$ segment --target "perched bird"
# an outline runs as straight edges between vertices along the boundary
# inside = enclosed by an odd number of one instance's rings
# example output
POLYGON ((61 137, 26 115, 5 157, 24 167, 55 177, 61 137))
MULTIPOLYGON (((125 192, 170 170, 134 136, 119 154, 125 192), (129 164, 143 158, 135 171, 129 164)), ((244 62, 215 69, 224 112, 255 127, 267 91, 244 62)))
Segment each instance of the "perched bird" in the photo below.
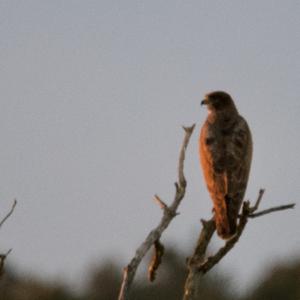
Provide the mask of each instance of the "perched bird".
POLYGON ((247 185, 252 157, 252 142, 251 133, 246 121, 238 112, 234 103, 230 95, 222 91, 216 91, 206 95, 200 105, 206 105, 208 110, 208 116, 200 132, 199 147, 200 160, 207 187, 213 202, 216 227, 218 235, 223 239, 227 239, 233 236, 236 232, 238 214, 243 200, 247 185))

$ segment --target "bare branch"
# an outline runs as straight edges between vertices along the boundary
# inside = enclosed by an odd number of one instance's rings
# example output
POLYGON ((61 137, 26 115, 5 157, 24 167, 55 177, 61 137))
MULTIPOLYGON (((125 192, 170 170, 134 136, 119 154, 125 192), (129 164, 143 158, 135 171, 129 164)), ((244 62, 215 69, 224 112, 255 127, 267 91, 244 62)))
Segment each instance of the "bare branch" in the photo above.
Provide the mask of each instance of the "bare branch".
POLYGON ((181 148, 179 156, 178 171, 178 183, 175 183, 176 190, 174 199, 171 205, 167 206, 159 197, 155 197, 158 202, 163 209, 163 216, 158 226, 150 232, 145 240, 138 248, 135 255, 127 266, 124 270, 123 274, 123 278, 119 295, 118 300, 125 300, 129 299, 129 294, 133 280, 135 276, 136 271, 142 259, 151 247, 161 236, 163 232, 168 226, 172 220, 177 214, 177 209, 179 205, 185 194, 186 182, 183 169, 184 167, 185 152, 194 129, 195 125, 194 123, 191 127, 184 127, 185 133, 184 139, 181 148))
POLYGON ((238 225, 236 234, 230 239, 226 241, 225 245, 218 250, 216 254, 207 258, 204 263, 203 263, 199 266, 197 271, 200 272, 205 273, 208 271, 215 265, 232 249, 239 239, 245 227, 248 220, 248 216, 250 209, 249 202, 245 201, 243 204, 242 212, 242 216, 238 225))
POLYGON ((0 254, 0 278, 1 278, 4 272, 4 264, 5 260, 12 250, 13 249, 9 249, 5 254, 0 254))
POLYGON ((189 260, 188 267, 189 271, 185 286, 184 296, 184 300, 194 300, 199 299, 199 283, 203 275, 222 259, 228 251, 232 249, 235 244, 239 239, 247 222, 247 214, 249 214, 250 204, 246 200, 243 205, 242 213, 239 224, 237 228, 237 233, 229 240, 225 244, 216 254, 210 257, 205 258, 205 253, 208 245, 212 237, 215 230, 215 223, 213 219, 207 222, 202 221, 203 225, 200 235, 193 257, 189 260), (208 222, 213 222, 214 225, 207 226, 208 222), (205 239, 201 238, 203 235, 208 237, 205 239))
POLYGON ((252 213, 257 210, 259 206, 263 196, 265 192, 265 189, 261 189, 260 188, 258 197, 254 206, 249 208, 250 209, 250 213, 252 213))
POLYGON ((200 280, 201 273, 197 271, 198 265, 205 261, 205 257, 206 251, 209 243, 216 229, 214 217, 208 221, 204 220, 200 220, 203 226, 201 231, 192 257, 187 260, 188 267, 189 271, 188 276, 185 283, 184 294, 184 300, 193 299, 197 299, 199 285, 195 284, 200 280))
MULTIPOLYGON (((0 254, 0 279, 3 274, 4 268, 4 264, 5 260, 9 254, 12 250, 13 249, 9 249, 5 254, 0 254)), ((15 199, 10 210, 4 217, 0 222, 0 229, 2 226, 6 221, 12 214, 17 204, 17 203, 16 199, 15 199)))
POLYGON ((17 203, 16 199, 15 199, 10 210, 7 214, 0 222, 0 229, 5 222, 12 214, 17 204, 17 203))
POLYGON ((154 199, 158 204, 162 210, 164 210, 168 209, 168 207, 166 203, 157 195, 154 195, 154 199))
POLYGON ((274 207, 264 210, 263 210, 259 212, 250 214, 248 217, 251 218, 259 217, 260 216, 274 212, 288 209, 292 209, 294 208, 296 204, 294 203, 291 204, 278 206, 274 207))
POLYGON ((231 239, 227 240, 224 246, 222 247, 212 256, 205 258, 205 252, 214 232, 214 227, 210 222, 214 222, 214 220, 206 221, 202 221, 203 225, 195 251, 192 257, 188 262, 188 267, 189 271, 185 286, 184 300, 194 300, 199 299, 199 284, 201 277, 220 261, 234 246, 238 241, 248 221, 248 218, 252 218, 257 217, 276 211, 293 208, 296 204, 292 204, 275 207, 257 213, 253 213, 259 208, 265 190, 260 188, 259 194, 254 206, 250 208, 250 202, 246 200, 243 204, 242 213, 239 217, 239 222, 236 234, 231 239))
POLYGON ((215 231, 215 222, 214 218, 213 218, 208 221, 205 220, 201 220, 203 227, 199 236, 195 250, 193 255, 191 259, 189 259, 189 265, 191 265, 195 262, 202 260, 204 258, 207 248, 208 245, 211 239, 211 238, 215 231))
POLYGON ((179 185, 181 188, 185 188, 186 186, 186 180, 184 174, 184 168, 185 152, 191 135, 192 135, 195 125, 194 123, 191 127, 184 127, 183 125, 183 129, 184 129, 186 134, 185 135, 184 139, 180 152, 178 168, 178 179, 179 185))

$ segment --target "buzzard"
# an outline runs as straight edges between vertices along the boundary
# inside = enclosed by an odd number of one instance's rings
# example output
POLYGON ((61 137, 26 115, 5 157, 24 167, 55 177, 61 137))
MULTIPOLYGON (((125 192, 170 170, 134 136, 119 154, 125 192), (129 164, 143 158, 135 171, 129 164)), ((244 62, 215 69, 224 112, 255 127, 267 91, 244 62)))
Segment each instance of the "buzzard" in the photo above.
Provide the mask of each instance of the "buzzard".
POLYGON ((208 110, 208 116, 200 132, 199 147, 200 160, 207 187, 213 202, 215 219, 217 232, 220 237, 224 239, 228 239, 234 235, 236 230, 238 214, 243 200, 247 185, 252 157, 252 142, 251 133, 246 121, 238 112, 236 107, 230 95, 222 91, 216 91, 206 95, 200 105, 206 105, 208 110))

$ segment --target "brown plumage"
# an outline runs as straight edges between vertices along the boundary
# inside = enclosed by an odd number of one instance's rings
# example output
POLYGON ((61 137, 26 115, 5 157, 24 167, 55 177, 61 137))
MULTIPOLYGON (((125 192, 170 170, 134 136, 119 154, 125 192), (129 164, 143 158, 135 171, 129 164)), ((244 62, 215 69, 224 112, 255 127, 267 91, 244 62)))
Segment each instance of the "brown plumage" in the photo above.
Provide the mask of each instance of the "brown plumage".
POLYGON ((216 91, 207 95, 201 104, 207 106, 208 110, 208 116, 201 130, 199 142, 200 159, 206 184, 214 205, 214 209, 217 232, 220 237, 224 239, 228 239, 235 234, 238 215, 244 196, 246 190, 249 174, 252 156, 252 144, 251 133, 247 124, 244 118, 240 116, 230 95, 221 91, 216 91))

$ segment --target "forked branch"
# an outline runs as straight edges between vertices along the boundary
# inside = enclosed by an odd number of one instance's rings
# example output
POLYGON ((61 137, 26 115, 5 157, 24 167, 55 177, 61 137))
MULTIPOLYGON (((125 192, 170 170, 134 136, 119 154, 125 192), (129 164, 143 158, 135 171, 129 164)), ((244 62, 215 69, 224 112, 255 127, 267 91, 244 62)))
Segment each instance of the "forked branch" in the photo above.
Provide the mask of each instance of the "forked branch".
POLYGON ((254 206, 252 208, 249 201, 243 201, 242 213, 239 217, 239 222, 236 234, 230 239, 226 241, 224 246, 219 249, 214 255, 207 257, 205 255, 206 250, 215 230, 215 223, 213 219, 209 221, 202 221, 203 226, 193 256, 188 261, 188 267, 189 273, 185 285, 184 296, 184 300, 195 300, 200 298, 200 294, 199 290, 201 285, 201 277, 218 263, 234 246, 238 241, 244 230, 249 218, 254 218, 276 211, 294 208, 295 204, 291 204, 275 207, 255 213, 256 210, 258 209, 265 191, 264 189, 260 189, 258 197, 254 206))
MULTIPOLYGON (((176 190, 173 202, 168 206, 159 196, 155 195, 155 200, 163 210, 163 215, 161 220, 157 227, 152 230, 148 235, 143 243, 137 248, 135 255, 131 260, 129 264, 124 268, 123 274, 123 278, 119 295, 118 300, 129 300, 129 293, 138 267, 141 261, 150 248, 155 244, 159 246, 158 242, 161 236, 164 231, 168 226, 174 217, 178 214, 177 209, 179 205, 185 194, 186 186, 186 180, 184 174, 184 166, 185 154, 189 141, 194 129, 195 125, 194 123, 191 127, 183 127, 185 134, 183 142, 181 148, 179 156, 178 169, 178 182, 175 183, 176 190)), ((150 276, 156 276, 153 272, 150 276)), ((155 272, 155 268, 151 269, 155 272)))
MULTIPOLYGON (((9 254, 12 250, 13 249, 9 249, 5 254, 0 254, 0 279, 3 274, 4 268, 4 264, 5 260, 9 254)), ((17 202, 15 199, 10 210, 9 211, 0 222, 0 229, 6 221, 12 214, 17 204, 17 202)))

